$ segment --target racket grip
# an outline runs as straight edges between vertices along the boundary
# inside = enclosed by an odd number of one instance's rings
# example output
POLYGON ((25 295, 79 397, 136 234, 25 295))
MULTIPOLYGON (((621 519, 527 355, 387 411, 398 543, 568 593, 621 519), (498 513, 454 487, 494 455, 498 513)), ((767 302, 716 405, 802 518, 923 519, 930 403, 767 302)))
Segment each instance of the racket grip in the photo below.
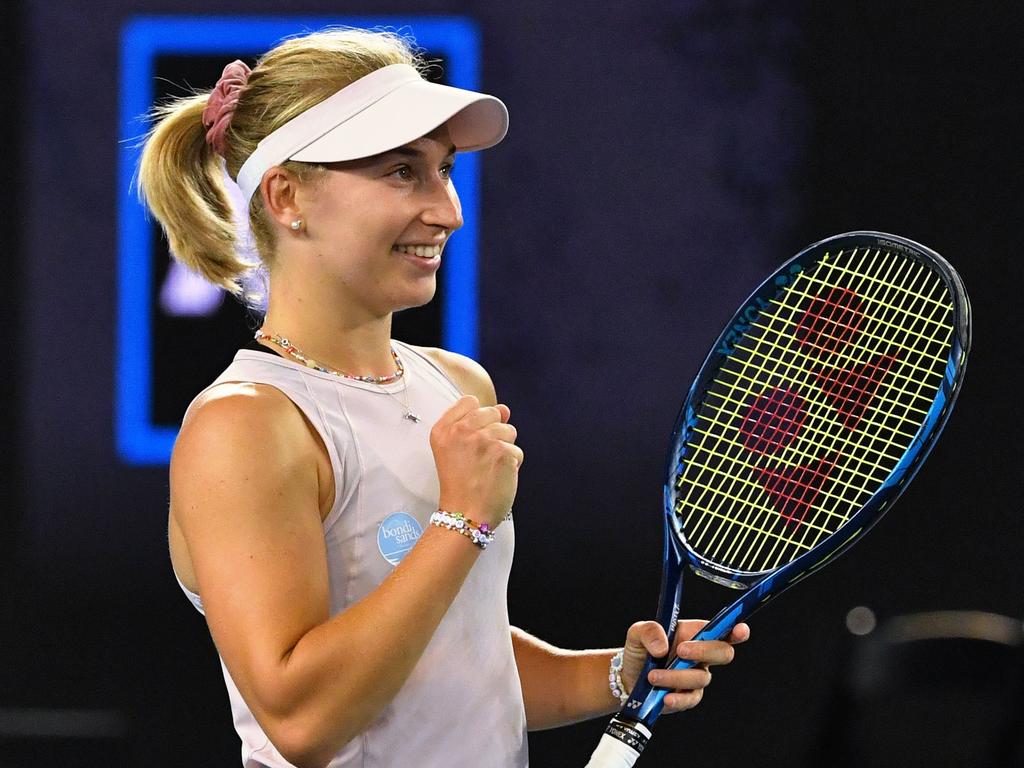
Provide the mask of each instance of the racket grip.
POLYGON ((638 759, 651 735, 650 731, 639 723, 623 721, 613 717, 585 768, 631 768, 638 759))

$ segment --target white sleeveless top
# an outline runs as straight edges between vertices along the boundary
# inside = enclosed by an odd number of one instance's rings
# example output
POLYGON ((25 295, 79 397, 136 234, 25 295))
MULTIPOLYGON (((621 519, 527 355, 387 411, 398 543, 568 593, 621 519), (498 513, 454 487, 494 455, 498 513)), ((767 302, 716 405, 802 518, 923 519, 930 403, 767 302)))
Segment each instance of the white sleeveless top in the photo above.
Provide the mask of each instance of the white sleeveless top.
MULTIPOLYGON (((341 379, 267 352, 240 350, 229 367, 210 386, 232 381, 269 384, 285 394, 315 427, 330 455, 337 498, 323 525, 329 571, 331 616, 343 611, 375 589, 413 545, 439 504, 439 484, 429 441, 429 429, 461 394, 453 382, 428 358, 405 344, 394 342, 406 370, 402 380, 383 386, 341 379), (404 419, 404 398, 421 422, 404 419)), ((407 681, 374 723, 337 753, 328 768, 454 768, 520 768, 528 765, 525 710, 511 641, 506 592, 514 545, 514 528, 510 519, 495 531, 495 541, 478 559, 407 681)), ((242 741, 242 759, 244 768, 291 768, 258 725, 222 661, 235 727, 242 741)), ((201 613, 201 598, 182 587, 201 613)))

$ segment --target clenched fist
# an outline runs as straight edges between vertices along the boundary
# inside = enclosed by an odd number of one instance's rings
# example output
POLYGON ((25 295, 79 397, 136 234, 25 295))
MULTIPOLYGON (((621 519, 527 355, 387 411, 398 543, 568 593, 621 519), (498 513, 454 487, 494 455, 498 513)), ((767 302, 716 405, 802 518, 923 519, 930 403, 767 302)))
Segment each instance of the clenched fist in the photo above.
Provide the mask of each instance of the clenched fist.
POLYGON ((513 503, 518 483, 518 472, 524 458, 523 452, 515 443, 517 431, 509 422, 510 410, 503 404, 482 407, 475 396, 464 396, 445 412, 431 430, 430 439, 440 482, 440 508, 460 513, 479 523, 487 523, 493 530, 502 522, 513 503))

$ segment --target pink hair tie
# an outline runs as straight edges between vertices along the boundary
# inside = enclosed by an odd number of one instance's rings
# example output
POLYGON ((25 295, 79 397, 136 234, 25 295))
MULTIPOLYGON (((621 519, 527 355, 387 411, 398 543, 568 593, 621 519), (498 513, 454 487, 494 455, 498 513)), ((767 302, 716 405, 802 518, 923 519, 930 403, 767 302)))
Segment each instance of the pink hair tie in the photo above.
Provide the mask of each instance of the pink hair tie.
POLYGON ((218 155, 225 157, 227 149, 225 135, 233 117, 242 89, 246 86, 251 69, 243 62, 237 59, 225 67, 214 89, 209 96, 207 104, 202 114, 203 125, 207 128, 206 141, 218 155))

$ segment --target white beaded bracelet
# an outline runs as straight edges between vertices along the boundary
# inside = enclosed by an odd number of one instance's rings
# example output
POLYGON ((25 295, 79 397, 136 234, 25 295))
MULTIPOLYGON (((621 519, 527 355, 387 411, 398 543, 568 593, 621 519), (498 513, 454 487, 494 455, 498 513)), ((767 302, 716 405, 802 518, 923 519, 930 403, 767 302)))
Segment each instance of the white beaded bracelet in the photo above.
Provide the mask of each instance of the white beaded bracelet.
POLYGON ((477 524, 472 520, 459 513, 440 509, 432 514, 430 518, 431 525, 448 529, 466 537, 483 550, 494 541, 494 533, 486 523, 477 524))
POLYGON ((610 690, 613 696, 618 699, 620 706, 624 706, 629 697, 622 680, 621 673, 623 662, 623 652, 621 649, 611 658, 608 677, 610 690))

